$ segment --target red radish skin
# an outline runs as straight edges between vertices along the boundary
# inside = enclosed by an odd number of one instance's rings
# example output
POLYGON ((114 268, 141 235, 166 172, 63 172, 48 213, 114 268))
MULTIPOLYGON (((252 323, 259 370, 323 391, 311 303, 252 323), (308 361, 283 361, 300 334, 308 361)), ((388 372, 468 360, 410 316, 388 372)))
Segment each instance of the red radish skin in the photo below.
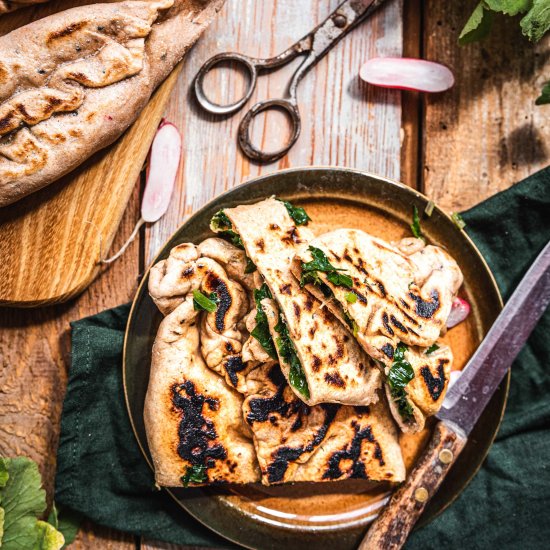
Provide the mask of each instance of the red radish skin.
POLYGON ((465 300, 461 298, 456 297, 453 302, 450 314, 446 322, 447 328, 451 328, 457 325, 463 321, 468 317, 471 308, 469 303, 465 300))
POLYGON ((162 120, 151 146, 145 187, 141 210, 142 219, 149 223, 157 221, 167 210, 173 190, 181 156, 182 140, 180 133, 172 123, 162 120))
POLYGON ((450 69, 441 64, 420 59, 387 57, 385 58, 373 58, 364 63, 360 70, 360 78, 373 85, 389 88, 433 93, 442 92, 454 86, 454 77, 450 69))

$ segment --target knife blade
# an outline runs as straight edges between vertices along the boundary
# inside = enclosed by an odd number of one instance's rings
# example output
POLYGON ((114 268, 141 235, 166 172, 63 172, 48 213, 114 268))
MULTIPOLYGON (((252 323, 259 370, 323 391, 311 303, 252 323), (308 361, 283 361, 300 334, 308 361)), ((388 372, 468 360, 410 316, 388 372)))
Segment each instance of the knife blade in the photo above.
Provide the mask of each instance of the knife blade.
POLYGON ((406 480, 392 496, 388 504, 371 526, 358 550, 398 550, 405 542, 411 530, 430 499, 438 488, 467 442, 467 437, 550 302, 550 241, 526 273, 494 323, 487 335, 466 366, 463 375, 449 391, 442 408, 436 416, 439 420, 429 443, 406 480))

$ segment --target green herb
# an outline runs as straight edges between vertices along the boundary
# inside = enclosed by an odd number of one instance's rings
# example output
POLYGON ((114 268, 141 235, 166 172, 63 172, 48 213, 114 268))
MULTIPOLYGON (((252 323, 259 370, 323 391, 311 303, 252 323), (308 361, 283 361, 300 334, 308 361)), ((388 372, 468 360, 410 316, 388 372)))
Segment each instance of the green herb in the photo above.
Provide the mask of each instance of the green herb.
POLYGON ((451 217, 453 221, 458 228, 462 230, 466 225, 466 224, 462 218, 457 212, 451 214, 451 217))
POLYGON ((406 420, 410 419, 413 414, 412 406, 409 403, 405 389, 406 385, 414 378, 414 372, 411 365, 405 358, 405 352, 407 348, 404 344, 399 343, 394 352, 393 363, 388 373, 387 378, 391 393, 393 398, 397 404, 400 415, 406 420))
POLYGON ((184 487, 188 487, 190 483, 204 483, 207 479, 207 475, 206 473, 207 467, 203 465, 194 465, 187 468, 185 474, 181 478, 182 483, 184 487))
POLYGON ((249 274, 254 272, 258 269, 257 268, 250 258, 247 257, 246 260, 245 274, 249 274))
POLYGON ((196 311, 203 310, 213 314, 217 309, 218 295, 214 292, 210 293, 208 297, 198 290, 193 290, 193 306, 196 311))
POLYGON ((254 290, 254 298, 257 312, 255 317, 256 325, 251 334, 260 344, 272 359, 277 359, 277 355, 275 347, 269 328, 267 317, 261 306, 261 300, 268 298, 273 298, 266 284, 264 283, 260 289, 254 290))
POLYGON ((289 382, 296 390, 307 398, 309 398, 310 394, 306 378, 293 343, 290 338, 286 324, 280 315, 278 324, 275 327, 275 331, 280 335, 276 340, 277 346, 282 359, 290 366, 289 375, 289 382))
POLYGON ((79 529, 83 516, 77 512, 64 507, 60 507, 59 511, 54 501, 47 521, 56 529, 62 533, 64 538, 64 547, 70 545, 75 539, 79 529))
MULTIPOLYGON (((550 8, 547 0, 483 0, 478 3, 464 27, 457 41, 462 45, 483 39, 490 33, 496 12, 509 16, 523 15, 520 21, 520 25, 523 35, 533 42, 538 42, 550 29, 550 8)), ((545 86, 541 95, 536 101, 537 105, 550 103, 550 90, 548 91, 549 97, 545 100, 545 86)))
POLYGON ((222 209, 211 218, 210 226, 213 231, 228 239, 236 248, 245 249, 241 238, 233 229, 232 223, 222 209))
POLYGON ((549 104, 550 104, 550 81, 544 85, 542 89, 541 94, 535 101, 536 105, 549 104))
POLYGON ((426 206, 424 213, 427 217, 431 217, 432 214, 435 206, 434 202, 430 200, 426 206))
POLYGON ((431 354, 439 349, 439 346, 435 343, 429 347, 424 354, 429 355, 431 354))
POLYGON ((418 209, 416 205, 413 205, 413 221, 410 225, 411 230, 414 236, 425 241, 425 239, 422 233, 418 209))
POLYGON ((348 327, 352 329, 354 338, 355 337, 357 337, 359 328, 357 324, 351 317, 348 312, 342 309, 342 313, 344 320, 348 326, 348 327))
POLYGON ((319 277, 318 272, 322 272, 327 273, 327 280, 337 286, 343 286, 347 288, 353 288, 353 281, 351 277, 342 274, 338 272, 347 270, 337 268, 332 265, 323 251, 310 245, 309 250, 313 258, 311 262, 302 262, 302 274, 300 282, 302 287, 307 284, 321 285, 323 282, 319 277))
POLYGON ((356 294, 352 292, 349 292, 345 294, 345 298, 348 303, 355 303, 357 300, 357 296, 356 294))
POLYGON ((61 549, 65 542, 63 534, 57 530, 55 526, 37 519, 43 514, 46 508, 46 495, 41 486, 41 478, 36 463, 25 457, 0 459, 0 545, 7 550, 14 549, 57 550, 61 549))
POLYGON ((289 202, 280 199, 276 199, 283 203, 287 210, 289 215, 293 220, 297 226, 300 225, 307 225, 311 219, 303 208, 294 206, 289 202))
POLYGON ((356 338, 358 334, 359 328, 355 321, 352 321, 353 335, 356 338))

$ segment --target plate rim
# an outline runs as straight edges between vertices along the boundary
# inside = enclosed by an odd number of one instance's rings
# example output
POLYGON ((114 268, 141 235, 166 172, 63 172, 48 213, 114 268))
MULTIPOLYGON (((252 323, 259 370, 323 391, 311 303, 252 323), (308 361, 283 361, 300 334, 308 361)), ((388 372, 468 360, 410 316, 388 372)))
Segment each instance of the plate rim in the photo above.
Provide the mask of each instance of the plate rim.
MULTIPOLYGON (((171 233, 144 271, 140 282, 134 294, 125 330, 123 343, 122 366, 123 389, 126 409, 134 436, 142 455, 150 469, 154 472, 154 467, 140 441, 132 416, 128 393, 126 374, 127 351, 129 340, 129 329, 137 308, 137 299, 141 294, 151 269, 158 261, 166 246, 189 220, 209 208, 213 202, 218 202, 238 188, 250 187, 265 179, 280 175, 296 172, 324 170, 356 174, 394 185, 411 193, 417 197, 434 203, 434 208, 440 214, 456 225, 450 214, 439 206, 423 193, 399 181, 364 170, 333 165, 309 165, 278 170, 249 179, 234 186, 213 197, 197 210, 183 219, 182 223, 171 233)), ((478 473, 489 453, 499 432, 508 402, 511 374, 510 369, 504 380, 505 386, 504 402, 494 434, 488 442, 487 448, 477 467, 465 481, 460 491, 454 494, 450 500, 437 511, 426 525, 430 523, 448 509, 464 491, 478 473)), ((180 500, 176 496, 170 488, 162 487, 165 492, 187 513, 212 532, 225 539, 242 547, 254 550, 254 547, 242 543, 217 530, 199 517, 180 500)), ((466 239, 485 268, 498 299, 499 311, 503 308, 504 304, 500 290, 491 269, 475 243, 463 228, 459 228, 462 238, 466 239)))

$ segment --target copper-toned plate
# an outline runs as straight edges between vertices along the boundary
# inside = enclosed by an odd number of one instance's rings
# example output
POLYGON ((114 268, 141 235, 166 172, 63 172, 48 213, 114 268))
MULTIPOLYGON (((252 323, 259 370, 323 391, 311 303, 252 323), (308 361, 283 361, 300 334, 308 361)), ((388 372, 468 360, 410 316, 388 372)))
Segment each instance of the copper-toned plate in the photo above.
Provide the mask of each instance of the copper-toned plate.
MULTIPOLYGON (((377 483, 354 480, 345 482, 292 484, 274 487, 252 486, 223 489, 176 489, 167 491, 184 509, 209 528, 230 540, 247 547, 263 549, 300 549, 319 543, 319 536, 323 536, 323 546, 332 550, 348 550, 356 547, 365 530, 387 498, 388 487, 377 483)), ((171 248, 181 242, 199 242, 210 235, 209 219, 221 208, 254 202, 275 195, 305 207, 312 220, 311 229, 320 233, 339 227, 359 228, 390 241, 409 235, 412 206, 423 212, 428 201, 426 197, 403 185, 374 175, 344 168, 302 168, 283 171, 252 180, 221 195, 190 217, 176 232, 161 250, 154 262, 167 257, 171 248)), ((423 221, 422 228, 429 240, 446 248, 458 262, 464 272, 465 282, 462 292, 472 305, 472 313, 467 321, 450 330, 445 337, 452 347, 455 357, 455 368, 462 368, 499 313, 502 303, 495 281, 487 265, 468 236, 456 226, 447 214, 435 206, 430 218, 423 221)), ((143 421, 143 408, 149 373, 151 349, 161 317, 147 292, 148 273, 146 273, 134 300, 127 328, 124 349, 124 384, 128 410, 138 442, 147 461, 151 465, 143 421)), ((426 524, 453 501, 477 472, 491 445, 501 420, 507 398, 509 375, 497 391, 472 434, 464 451, 425 511, 418 525, 426 524)), ((408 467, 412 464, 430 432, 426 431, 418 436, 402 438, 401 442, 408 467)))

